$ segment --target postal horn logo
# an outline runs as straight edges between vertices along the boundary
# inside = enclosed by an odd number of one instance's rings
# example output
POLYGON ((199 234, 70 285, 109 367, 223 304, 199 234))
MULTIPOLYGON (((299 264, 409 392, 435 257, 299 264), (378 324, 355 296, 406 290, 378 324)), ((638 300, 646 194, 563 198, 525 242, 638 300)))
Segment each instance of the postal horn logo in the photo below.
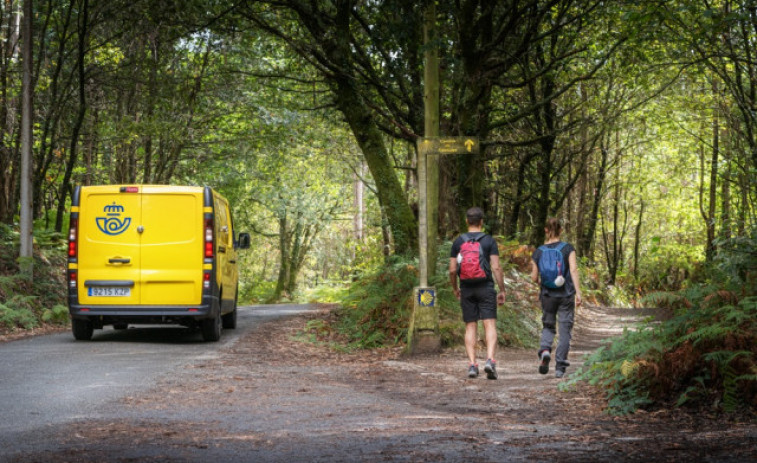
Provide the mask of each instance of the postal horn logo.
POLYGON ((113 236, 123 233, 129 226, 132 218, 128 217, 121 218, 121 216, 124 212, 124 207, 113 202, 113 204, 105 206, 103 210, 105 217, 96 217, 96 223, 98 228, 105 234, 113 236))

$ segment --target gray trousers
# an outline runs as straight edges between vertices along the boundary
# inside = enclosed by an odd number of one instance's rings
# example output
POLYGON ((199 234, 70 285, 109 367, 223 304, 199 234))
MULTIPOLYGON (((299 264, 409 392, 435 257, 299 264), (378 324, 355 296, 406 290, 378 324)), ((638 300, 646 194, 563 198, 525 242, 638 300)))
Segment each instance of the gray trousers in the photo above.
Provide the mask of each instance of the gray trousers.
POLYGON ((542 318, 543 328, 540 343, 540 352, 544 350, 552 351, 552 346, 556 333, 556 324, 559 324, 559 338, 557 348, 555 352, 556 369, 563 370, 570 365, 567 359, 570 347, 575 310, 575 296, 559 297, 550 297, 545 295, 541 297, 542 311, 543 313, 542 318))

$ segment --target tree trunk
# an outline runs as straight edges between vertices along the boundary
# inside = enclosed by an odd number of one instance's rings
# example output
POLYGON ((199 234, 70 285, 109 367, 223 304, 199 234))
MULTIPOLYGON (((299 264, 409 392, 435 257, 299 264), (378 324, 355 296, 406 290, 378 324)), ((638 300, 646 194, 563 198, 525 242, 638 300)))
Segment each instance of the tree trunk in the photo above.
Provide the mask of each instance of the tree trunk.
POLYGON ((77 65, 79 84, 78 95, 79 93, 79 107, 72 133, 71 141, 68 160, 66 164, 64 176, 59 189, 58 198, 58 208, 56 216, 55 231, 62 232, 63 218, 66 208, 66 203, 67 195, 69 191, 72 173, 77 160, 77 150, 80 131, 87 111, 85 87, 86 82, 85 67, 85 62, 86 45, 88 37, 88 12, 89 0, 81 0, 81 8, 78 21, 78 48, 77 65))
POLYGON ((13 123, 14 119, 11 114, 14 103, 9 100, 8 90, 9 86, 11 57, 15 46, 14 37, 15 22, 12 14, 9 10, 7 18, 0 17, 0 23, 6 31, 0 56, 0 127, 3 131, 0 135, 0 222, 12 224, 16 208, 16 170, 13 151, 11 146, 13 135, 13 123))
MULTIPOLYGON (((709 200, 708 208, 705 213, 702 203, 702 198, 703 190, 700 184, 700 211, 705 222, 706 233, 705 256, 706 262, 712 262, 715 251, 714 247, 715 235, 715 220, 717 185, 719 146, 719 118, 717 106, 713 109, 712 134, 712 147, 710 171, 709 200)), ((703 169, 704 165, 704 153, 702 152, 700 159, 701 174, 703 179, 704 173, 703 169)), ((713 94, 717 99, 717 81, 713 80, 713 94)))
POLYGON ((732 238, 731 219, 731 215, 730 186, 732 174, 730 160, 726 159, 725 162, 725 170, 722 183, 721 190, 722 201, 720 222, 721 234, 721 238, 728 240, 732 238))
POLYGON ((270 302, 272 302, 280 299, 284 292, 289 281, 290 261, 289 239, 288 232, 288 223, 285 211, 281 215, 278 219, 279 225, 279 241, 280 263, 276 288, 270 302))
MULTIPOLYGON (((365 207, 363 198, 365 186, 362 177, 364 174, 364 170, 362 160, 358 166, 358 170, 355 175, 354 186, 354 197, 353 206, 355 212, 353 218, 353 239, 356 241, 356 245, 363 241, 364 233, 364 221, 365 207)), ((353 253, 353 259, 355 258, 354 251, 353 253)))
POLYGON ((363 153, 368 167, 376 184, 377 194, 380 206, 386 214, 394 242, 395 253, 400 254, 413 255, 417 250, 417 228, 415 218, 405 196, 395 173, 381 133, 373 120, 370 111, 361 99, 350 78, 344 76, 337 79, 336 98, 337 106, 344 115, 363 153))
POLYGON ((638 273, 640 249, 641 237, 641 232, 643 221, 643 217, 645 205, 645 202, 642 200, 640 204, 640 208, 638 216, 638 220, 637 225, 635 230, 634 253, 633 275, 635 283, 638 283, 638 273))
POLYGON ((590 261, 594 259, 593 245, 596 233, 597 224, 607 170, 608 158, 608 149, 604 141, 600 145, 601 158, 594 189, 594 194, 592 202, 591 211, 585 222, 584 233, 579 237, 578 246, 578 254, 587 257, 590 261))
POLYGON ((32 81, 32 0, 24 0, 23 6, 22 45, 23 72, 22 83, 21 161, 20 192, 20 257, 30 260, 21 262, 22 273, 32 276, 33 262, 30 258, 33 256, 32 238, 33 234, 32 215, 31 183, 32 145, 32 123, 33 109, 32 98, 33 94, 32 81))

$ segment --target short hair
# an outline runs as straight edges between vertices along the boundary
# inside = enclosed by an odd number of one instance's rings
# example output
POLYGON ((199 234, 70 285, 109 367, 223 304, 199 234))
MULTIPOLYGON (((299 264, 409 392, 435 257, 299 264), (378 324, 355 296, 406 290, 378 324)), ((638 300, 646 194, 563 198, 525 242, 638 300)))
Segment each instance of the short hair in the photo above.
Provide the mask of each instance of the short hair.
POLYGON ((478 207, 473 207, 468 209, 466 213, 466 220, 469 225, 476 225, 482 222, 484 218, 484 213, 482 209, 478 207))

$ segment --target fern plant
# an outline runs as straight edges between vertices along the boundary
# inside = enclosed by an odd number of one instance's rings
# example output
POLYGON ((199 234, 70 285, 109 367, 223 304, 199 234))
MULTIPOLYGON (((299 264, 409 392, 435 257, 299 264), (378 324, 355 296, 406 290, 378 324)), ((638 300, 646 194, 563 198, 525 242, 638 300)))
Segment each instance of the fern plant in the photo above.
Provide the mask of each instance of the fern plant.
MULTIPOLYGON (((757 394, 757 296, 745 297, 736 304, 713 307, 715 298, 709 296, 715 293, 709 288, 701 288, 696 291, 689 291, 693 308, 686 310, 680 309, 672 319, 658 323, 644 323, 635 330, 626 330, 622 336, 609 342, 589 357, 583 367, 563 387, 568 388, 581 379, 602 388, 606 392, 609 413, 624 414, 641 407, 669 402, 679 406, 694 406, 700 404, 716 407, 728 412, 754 404, 757 394)), ((719 300, 735 300, 732 294, 717 294, 719 300)), ((679 301, 685 296, 678 295, 667 301, 679 301)), ((655 295, 657 301, 664 299, 655 295)))

